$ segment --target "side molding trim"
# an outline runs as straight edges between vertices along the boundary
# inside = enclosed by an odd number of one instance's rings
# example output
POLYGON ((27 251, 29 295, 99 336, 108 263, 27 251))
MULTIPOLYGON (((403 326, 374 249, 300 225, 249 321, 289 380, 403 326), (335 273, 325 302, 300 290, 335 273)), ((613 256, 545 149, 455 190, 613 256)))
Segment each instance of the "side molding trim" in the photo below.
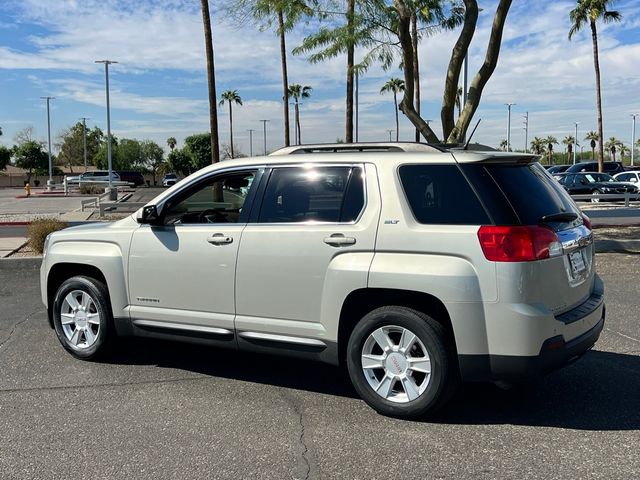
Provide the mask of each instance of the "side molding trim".
POLYGON ((246 331, 238 333, 239 336, 249 341, 253 340, 262 341, 293 344, 310 347, 322 348, 323 349, 327 347, 325 343, 319 340, 315 339, 274 334, 246 331))
POLYGON ((162 329, 166 329, 177 330, 222 336, 233 336, 233 332, 230 330, 222 328, 176 323, 137 319, 132 321, 135 326, 143 328, 162 329))

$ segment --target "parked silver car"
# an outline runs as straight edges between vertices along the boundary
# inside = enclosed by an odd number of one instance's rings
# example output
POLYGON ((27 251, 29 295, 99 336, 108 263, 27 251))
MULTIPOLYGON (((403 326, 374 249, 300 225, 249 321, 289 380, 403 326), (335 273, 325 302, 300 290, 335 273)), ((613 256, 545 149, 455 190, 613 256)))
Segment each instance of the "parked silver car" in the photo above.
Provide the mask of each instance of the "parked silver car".
POLYGON ((537 163, 538 156, 490 151, 470 151, 429 146, 421 148, 390 144, 388 150, 340 147, 341 153, 286 154, 224 161, 202 169, 162 193, 135 214, 120 221, 65 229, 47 237, 41 272, 42 299, 49 313, 49 321, 63 347, 78 358, 92 359, 105 354, 117 335, 136 335, 197 342, 229 348, 319 360, 346 367, 357 393, 379 413, 406 418, 420 417, 444 405, 460 380, 516 382, 541 376, 577 359, 595 345, 605 322, 604 287, 595 270, 593 238, 590 223, 562 187, 537 163))

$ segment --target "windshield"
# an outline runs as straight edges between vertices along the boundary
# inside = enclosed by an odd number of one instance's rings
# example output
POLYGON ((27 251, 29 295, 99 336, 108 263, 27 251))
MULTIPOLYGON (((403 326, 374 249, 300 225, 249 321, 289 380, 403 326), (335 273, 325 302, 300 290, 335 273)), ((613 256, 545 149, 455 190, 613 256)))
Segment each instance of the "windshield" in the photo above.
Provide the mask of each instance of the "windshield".
POLYGON ((608 182, 615 181, 610 175, 599 173, 589 173, 582 176, 590 183, 599 182, 608 182))

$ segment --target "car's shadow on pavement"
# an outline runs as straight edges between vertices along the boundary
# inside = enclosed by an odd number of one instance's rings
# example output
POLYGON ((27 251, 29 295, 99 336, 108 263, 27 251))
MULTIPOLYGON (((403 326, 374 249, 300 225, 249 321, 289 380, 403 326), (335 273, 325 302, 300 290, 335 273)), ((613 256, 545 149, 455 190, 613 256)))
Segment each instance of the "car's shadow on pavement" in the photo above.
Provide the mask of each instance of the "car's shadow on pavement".
MULTIPOLYGON (((511 390, 503 390, 491 384, 464 384, 446 408, 428 421, 444 424, 507 424, 550 427, 585 430, 640 430, 640 356, 598 351, 591 351, 575 364, 552 374, 541 380, 536 387, 517 387, 511 390)), ((228 351, 207 347, 154 340, 135 339, 123 341, 122 348, 110 356, 109 363, 132 365, 155 365, 159 367, 183 370, 210 376, 271 385, 350 398, 358 398, 349 380, 346 370, 317 362, 243 352, 228 351)))
POLYGON ((539 381, 535 388, 531 386, 517 387, 510 391, 503 391, 490 384, 466 384, 438 419, 438 423, 473 424, 506 424, 540 426, 585 430, 640 430, 640 356, 636 355, 597 351, 591 351, 575 364, 553 373, 539 381))

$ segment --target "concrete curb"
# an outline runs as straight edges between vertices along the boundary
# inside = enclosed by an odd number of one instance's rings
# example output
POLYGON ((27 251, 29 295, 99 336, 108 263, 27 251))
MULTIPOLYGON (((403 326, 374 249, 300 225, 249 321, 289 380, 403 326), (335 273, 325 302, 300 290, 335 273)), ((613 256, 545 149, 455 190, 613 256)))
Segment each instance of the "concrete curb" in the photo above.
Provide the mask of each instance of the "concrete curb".
POLYGON ((35 270, 40 268, 42 261, 42 256, 36 257, 12 257, 0 259, 0 270, 31 269, 35 270))
POLYGON ((617 253, 640 254, 640 240, 621 240, 605 239, 595 240, 595 248, 597 253, 617 253))

